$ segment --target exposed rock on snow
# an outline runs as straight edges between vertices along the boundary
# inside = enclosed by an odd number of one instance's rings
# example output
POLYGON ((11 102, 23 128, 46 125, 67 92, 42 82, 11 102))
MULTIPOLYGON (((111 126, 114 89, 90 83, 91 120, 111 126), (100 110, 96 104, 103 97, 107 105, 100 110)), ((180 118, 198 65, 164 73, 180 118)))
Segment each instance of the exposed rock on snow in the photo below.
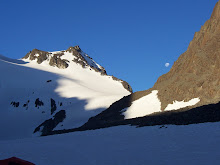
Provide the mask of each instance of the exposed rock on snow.
MULTIPOLYGON (((55 67, 57 67, 61 69, 65 69, 68 68, 70 63, 73 62, 74 62, 80 65, 84 68, 89 68, 97 72, 100 72, 102 76, 103 75, 107 75, 105 68, 96 63, 94 60, 85 53, 83 52, 79 46, 76 46, 72 47, 72 46, 67 49, 68 50, 63 51, 49 52, 43 51, 36 49, 34 49, 25 55, 23 58, 24 59, 32 61, 37 61, 38 64, 40 64, 44 62, 44 61, 48 63, 49 61, 49 65, 55 67)), ((128 90, 130 92, 132 92, 132 89, 130 85, 125 81, 119 79, 113 76, 112 75, 113 80, 115 80, 121 82, 124 88, 128 90)))
POLYGON ((39 130, 42 134, 40 135, 45 135, 52 131, 59 123, 64 122, 62 121, 66 118, 66 114, 65 110, 61 110, 55 114, 54 117, 45 121, 37 127, 34 131, 34 133, 38 132, 39 130))

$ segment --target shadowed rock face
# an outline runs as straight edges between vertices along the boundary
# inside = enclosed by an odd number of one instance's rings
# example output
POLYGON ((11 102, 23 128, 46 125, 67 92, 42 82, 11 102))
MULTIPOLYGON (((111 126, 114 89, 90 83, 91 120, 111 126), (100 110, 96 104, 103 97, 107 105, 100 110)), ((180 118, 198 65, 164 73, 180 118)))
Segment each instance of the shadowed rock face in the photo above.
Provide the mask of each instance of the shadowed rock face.
POLYGON ((53 118, 47 120, 38 126, 34 131, 34 133, 38 132, 38 131, 42 133, 42 135, 45 135, 49 133, 61 122, 66 118, 66 114, 65 110, 61 110, 55 114, 53 118), (42 129, 42 130, 39 129, 43 128, 42 129))

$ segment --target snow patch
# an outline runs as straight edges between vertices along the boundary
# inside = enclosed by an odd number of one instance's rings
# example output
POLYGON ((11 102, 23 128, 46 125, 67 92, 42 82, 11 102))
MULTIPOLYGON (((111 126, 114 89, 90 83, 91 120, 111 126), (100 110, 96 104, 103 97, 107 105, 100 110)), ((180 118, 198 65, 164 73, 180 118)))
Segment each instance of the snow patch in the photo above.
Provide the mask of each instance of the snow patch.
POLYGON ((69 61, 70 62, 75 58, 72 53, 66 52, 65 51, 64 55, 63 55, 59 58, 63 60, 64 59, 69 61))
MULTIPOLYGON (((133 102, 131 106, 127 108, 121 110, 121 111, 125 117, 125 119, 129 119, 133 118, 142 117, 157 112, 162 112, 161 107, 161 103, 157 96, 158 92, 157 90, 153 90, 151 93, 133 102)), ((174 110, 175 110, 189 106, 191 106, 196 104, 201 100, 198 98, 193 98, 187 102, 181 101, 175 101, 171 104, 167 104, 169 105, 165 108, 165 111, 174 110)))
POLYGON ((167 110, 175 110, 189 106, 191 106, 196 104, 201 100, 198 98, 194 98, 188 101, 189 102, 179 101, 173 101, 173 103, 172 104, 168 104, 168 106, 164 109, 167 110))
POLYGON ((151 93, 133 102, 131 106, 127 108, 122 110, 122 111, 126 111, 124 113, 125 119, 129 119, 133 118, 142 117, 151 114, 155 112, 160 112, 161 110, 161 104, 160 100, 159 100, 157 95, 158 91, 157 90, 153 90, 151 93))

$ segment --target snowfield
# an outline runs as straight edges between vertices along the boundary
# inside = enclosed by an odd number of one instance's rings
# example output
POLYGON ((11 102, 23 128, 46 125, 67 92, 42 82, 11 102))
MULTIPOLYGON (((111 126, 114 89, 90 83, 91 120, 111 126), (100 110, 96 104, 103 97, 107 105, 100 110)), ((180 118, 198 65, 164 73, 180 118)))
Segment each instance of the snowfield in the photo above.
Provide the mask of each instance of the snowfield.
POLYGON ((121 110, 125 112, 124 113, 125 119, 129 119, 138 117, 142 117, 153 113, 156 112, 161 112, 161 103, 157 96, 158 91, 156 89, 149 94, 131 103, 133 104, 130 107, 126 108, 123 110, 121 110))
MULTIPOLYGON (((65 69, 61 69, 49 65, 49 61, 47 59, 39 65, 36 60, 32 61, 28 59, 24 60, 16 60, 1 56, 0 57, 0 114, 1 118, 0 123, 0 131, 2 132, 0 135, 0 140, 5 139, 12 139, 29 137, 33 136, 33 132, 35 128, 45 121, 53 117, 58 112, 62 110, 66 111, 66 117, 63 122, 58 124, 55 129, 67 129, 81 126, 91 117, 96 115, 110 106, 114 102, 127 95, 130 94, 119 81, 114 81, 111 76, 103 76, 98 72, 96 72, 89 66, 82 68, 82 66, 71 61, 75 57, 66 51, 62 58, 67 58, 69 67, 65 69), (56 108, 52 114, 51 109, 53 100, 54 100, 56 108), (36 103, 38 100, 38 106, 36 103)), ((93 66, 101 67, 88 57, 87 58, 93 66)), ((52 52, 52 55, 58 52, 52 52)))
POLYGON ((95 130, 91 131, 77 132, 66 134, 57 135, 45 137, 39 137, 23 139, 0 141, 0 159, 3 159, 14 156, 30 161, 38 165, 109 165, 190 165, 220 165, 220 122, 215 123, 209 123, 193 125, 181 126, 168 125, 165 127, 160 128, 160 126, 147 127, 137 128, 129 126, 121 126, 104 129, 95 130))
MULTIPOLYGON (((134 118, 141 117, 157 112, 161 112, 161 103, 157 96, 158 92, 158 90, 153 90, 151 93, 133 102, 131 106, 122 110, 123 114, 125 117, 125 119, 129 119, 134 118)), ((165 107, 165 111, 176 110, 184 107, 191 106, 196 104, 201 100, 198 98, 193 98, 187 102, 183 101, 175 101, 171 104, 168 104, 166 108, 165 107)))

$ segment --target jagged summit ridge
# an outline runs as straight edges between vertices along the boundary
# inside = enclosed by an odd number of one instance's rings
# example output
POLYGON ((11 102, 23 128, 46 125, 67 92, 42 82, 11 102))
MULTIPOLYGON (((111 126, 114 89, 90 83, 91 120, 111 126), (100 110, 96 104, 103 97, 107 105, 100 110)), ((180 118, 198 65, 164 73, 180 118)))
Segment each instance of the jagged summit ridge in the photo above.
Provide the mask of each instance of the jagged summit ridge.
MULTIPOLYGON (((41 64, 44 62, 53 67, 56 67, 60 69, 64 69, 68 68, 71 63, 75 63, 79 65, 83 68, 88 68, 97 72, 104 76, 108 76, 106 71, 105 68, 95 62, 89 55, 82 51, 80 47, 78 45, 73 47, 71 46, 66 50, 61 51, 49 52, 44 51, 36 49, 34 49, 28 53, 22 58, 25 60, 35 61, 39 64, 41 64)), ((132 89, 130 85, 125 81, 117 78, 113 76, 111 76, 113 80, 118 81, 122 84, 125 89, 132 93, 132 89)))
POLYGON ((104 67, 103 67, 99 65, 90 57, 85 53, 83 52, 79 46, 73 46, 75 47, 70 46, 67 50, 62 51, 50 52, 43 51, 36 49, 34 49, 28 53, 26 55, 23 59, 28 59, 32 61, 33 60, 37 60, 37 63, 40 64, 45 61, 49 61, 49 65, 52 66, 57 67, 61 69, 64 69, 68 67, 70 62, 72 61, 79 64, 84 68, 85 67, 90 67, 96 71, 101 73, 102 74, 106 75, 107 74, 104 67), (68 53, 73 56, 72 60, 66 58, 65 55, 69 55, 68 53))

